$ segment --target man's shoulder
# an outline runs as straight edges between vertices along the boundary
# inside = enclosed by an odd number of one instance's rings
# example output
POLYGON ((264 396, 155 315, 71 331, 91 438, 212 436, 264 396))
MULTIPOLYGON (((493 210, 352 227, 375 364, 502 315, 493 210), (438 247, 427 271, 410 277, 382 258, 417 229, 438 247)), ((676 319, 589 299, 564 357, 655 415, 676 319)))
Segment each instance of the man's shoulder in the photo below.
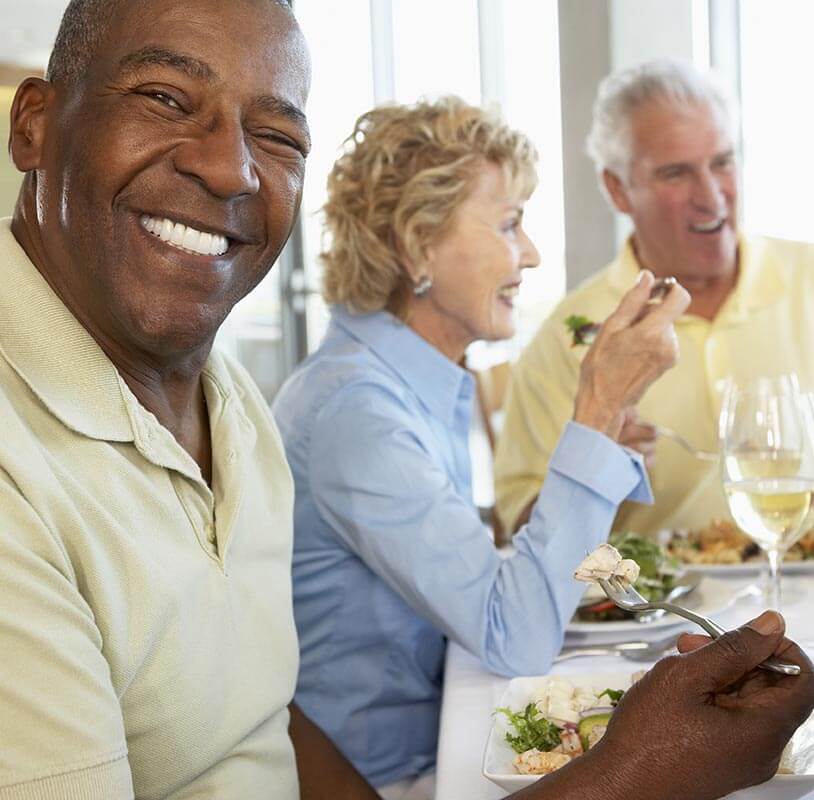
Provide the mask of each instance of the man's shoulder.
POLYGON ((611 280, 611 266, 606 266, 595 274, 584 280, 576 287, 567 293, 549 316, 548 321, 555 320, 562 320, 573 314, 591 317, 593 319, 597 316, 603 317, 619 303, 619 292, 614 287, 611 280))
POLYGON ((805 241, 758 235, 745 236, 746 243, 754 257, 760 262, 771 260, 793 269, 803 268, 807 269, 814 265, 814 243, 805 241))
POLYGON ((524 355, 533 353, 559 345, 561 349, 570 349, 571 336, 566 326, 566 320, 572 316, 582 316, 593 322, 600 322, 618 305, 619 293, 613 286, 610 277, 611 266, 607 266, 585 280, 566 294, 545 319, 526 349, 524 355))

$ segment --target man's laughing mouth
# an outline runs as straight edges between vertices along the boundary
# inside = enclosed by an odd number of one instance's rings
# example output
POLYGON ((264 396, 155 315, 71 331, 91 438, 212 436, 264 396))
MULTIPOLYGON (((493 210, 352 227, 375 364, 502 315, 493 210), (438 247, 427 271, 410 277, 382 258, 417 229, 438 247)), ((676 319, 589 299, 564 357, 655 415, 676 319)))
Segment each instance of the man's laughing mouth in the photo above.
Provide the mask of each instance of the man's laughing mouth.
POLYGON ((227 237, 220 234, 200 230, 166 218, 157 218, 143 213, 140 218, 140 222, 143 228, 170 246, 189 253, 204 256, 223 256, 229 248, 230 242, 227 237))

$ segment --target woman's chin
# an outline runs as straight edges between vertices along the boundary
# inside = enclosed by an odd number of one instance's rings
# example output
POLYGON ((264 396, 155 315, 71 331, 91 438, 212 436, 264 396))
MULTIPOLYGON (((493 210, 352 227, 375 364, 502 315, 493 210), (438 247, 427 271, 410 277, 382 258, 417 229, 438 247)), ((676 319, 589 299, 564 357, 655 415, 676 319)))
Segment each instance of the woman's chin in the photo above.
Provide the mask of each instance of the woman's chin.
POLYGON ((513 319, 504 323, 493 325, 490 329, 479 336, 479 340, 484 341, 502 341, 512 338, 516 332, 516 327, 513 319))

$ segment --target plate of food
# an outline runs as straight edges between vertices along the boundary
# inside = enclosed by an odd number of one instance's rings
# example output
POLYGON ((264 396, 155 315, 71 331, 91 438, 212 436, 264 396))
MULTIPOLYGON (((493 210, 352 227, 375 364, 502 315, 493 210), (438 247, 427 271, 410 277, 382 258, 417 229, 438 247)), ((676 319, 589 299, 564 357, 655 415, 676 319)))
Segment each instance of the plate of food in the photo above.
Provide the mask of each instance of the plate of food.
MULTIPOLYGON (((767 567, 766 556, 754 542, 731 521, 715 519, 702 529, 663 531, 659 536, 659 541, 667 553, 685 572, 723 575, 754 574, 767 567)), ((810 529, 787 553, 782 567, 783 573, 814 574, 814 529, 810 529)))
MULTIPOLYGON (((608 541, 623 559, 636 562, 640 572, 632 585, 649 600, 679 600, 686 607, 707 615, 719 613, 730 605, 733 599, 732 587, 728 583, 711 578, 684 574, 682 567, 656 543, 632 533, 613 534, 608 541)), ((622 610, 613 604, 596 584, 590 584, 565 634, 571 642, 588 635, 594 643, 615 641, 620 638, 643 638, 648 631, 687 624, 680 617, 660 612, 648 612, 637 614, 622 610)))
POLYGON ((569 676, 520 677, 511 680, 495 712, 483 759, 483 773, 485 777, 508 791, 517 791, 582 754, 600 740, 616 705, 634 679, 629 672, 599 675, 569 676))
MULTIPOLYGON (((510 792, 518 791, 583 754, 600 740, 619 700, 642 673, 600 673, 564 677, 556 676, 521 677, 510 681, 494 714, 484 754, 482 772, 487 779, 510 792)), ((799 728, 784 752, 779 773, 768 782, 730 795, 730 800, 799 800, 814 790, 814 717, 799 728)))

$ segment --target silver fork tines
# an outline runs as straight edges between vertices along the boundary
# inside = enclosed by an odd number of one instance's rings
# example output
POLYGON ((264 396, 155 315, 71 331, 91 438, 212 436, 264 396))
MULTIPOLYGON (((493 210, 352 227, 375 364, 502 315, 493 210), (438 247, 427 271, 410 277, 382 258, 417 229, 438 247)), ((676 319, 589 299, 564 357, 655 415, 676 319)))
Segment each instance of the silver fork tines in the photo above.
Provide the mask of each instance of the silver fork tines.
MULTIPOLYGON (((662 609, 695 623, 705 630, 713 639, 718 638, 727 631, 709 618, 672 603, 664 602, 649 602, 631 585, 623 581, 616 576, 611 576, 608 580, 600 579, 598 582, 610 600, 623 609, 636 612, 654 609, 662 609)), ((774 658, 770 658, 759 665, 760 668, 786 675, 799 675, 801 670, 798 665, 782 662, 774 658)))

